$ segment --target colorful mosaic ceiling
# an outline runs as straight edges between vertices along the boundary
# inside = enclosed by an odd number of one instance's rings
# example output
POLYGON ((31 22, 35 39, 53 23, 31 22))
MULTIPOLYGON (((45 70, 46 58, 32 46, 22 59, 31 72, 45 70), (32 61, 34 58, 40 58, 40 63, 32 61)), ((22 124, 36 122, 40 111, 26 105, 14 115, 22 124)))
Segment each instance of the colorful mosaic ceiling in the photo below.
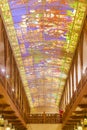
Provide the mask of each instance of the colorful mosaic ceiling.
POLYGON ((58 108, 58 106, 64 87, 65 83, 72 60, 73 55, 76 47, 82 26, 83 22, 85 16, 86 6, 87 5, 86 0, 3 0, 1 1, 0 2, 0 6, 3 18, 7 31, 11 46, 13 50, 17 63, 21 76, 27 96, 28 97, 31 108, 43 107, 47 107, 58 108))

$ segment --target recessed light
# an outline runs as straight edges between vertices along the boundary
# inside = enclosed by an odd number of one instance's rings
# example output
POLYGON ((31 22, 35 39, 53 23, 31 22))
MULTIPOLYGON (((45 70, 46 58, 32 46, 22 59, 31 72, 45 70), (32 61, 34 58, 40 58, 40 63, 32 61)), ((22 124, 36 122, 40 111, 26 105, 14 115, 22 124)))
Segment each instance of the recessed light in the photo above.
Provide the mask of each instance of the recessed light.
POLYGON ((34 10, 30 10, 31 13, 34 13, 36 11, 34 10))
POLYGON ((42 0, 38 0, 38 2, 42 2, 42 0))
POLYGON ((73 12, 74 16, 76 14, 76 10, 74 8, 73 12))
POLYGON ((10 76, 11 75, 6 75, 7 80, 10 76))
POLYGON ((5 70, 3 67, 1 70, 4 74, 5 70))
POLYGON ((12 92, 14 92, 14 88, 12 88, 12 92))

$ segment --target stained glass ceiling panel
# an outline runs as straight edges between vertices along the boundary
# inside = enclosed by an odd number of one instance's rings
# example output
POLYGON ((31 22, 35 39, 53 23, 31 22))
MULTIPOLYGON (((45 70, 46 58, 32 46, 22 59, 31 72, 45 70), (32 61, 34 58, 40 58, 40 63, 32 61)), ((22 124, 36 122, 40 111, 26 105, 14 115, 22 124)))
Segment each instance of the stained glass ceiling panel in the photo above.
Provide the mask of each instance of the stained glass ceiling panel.
POLYGON ((85 16, 86 6, 87 5, 86 0, 31 0, 1 0, 0 4, 2 15, 7 31, 11 46, 13 50, 17 63, 20 73, 24 86, 31 108, 46 107, 58 108, 58 107, 63 90, 68 73, 72 60, 75 49, 77 45, 78 40, 82 26, 83 22, 85 16))

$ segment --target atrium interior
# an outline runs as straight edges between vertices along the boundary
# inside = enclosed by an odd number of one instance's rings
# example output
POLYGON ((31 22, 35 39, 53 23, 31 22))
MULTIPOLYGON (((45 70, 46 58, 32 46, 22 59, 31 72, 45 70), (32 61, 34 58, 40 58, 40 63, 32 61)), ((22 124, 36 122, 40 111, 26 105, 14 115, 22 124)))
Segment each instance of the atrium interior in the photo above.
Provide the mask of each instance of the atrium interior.
POLYGON ((57 130, 87 130, 87 0, 2 0, 0 3, 0 130, 57 130))

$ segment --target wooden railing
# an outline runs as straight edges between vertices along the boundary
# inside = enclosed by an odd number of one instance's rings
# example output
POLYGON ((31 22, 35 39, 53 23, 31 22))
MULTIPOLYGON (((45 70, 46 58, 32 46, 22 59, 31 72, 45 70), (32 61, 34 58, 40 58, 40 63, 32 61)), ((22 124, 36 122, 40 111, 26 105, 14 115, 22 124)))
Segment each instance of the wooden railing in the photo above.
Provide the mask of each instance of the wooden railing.
POLYGON ((26 120, 25 116, 21 108, 19 103, 18 102, 18 101, 15 96, 14 92, 12 91, 11 86, 7 80, 6 81, 5 75, 4 77, 2 73, 0 69, 0 82, 5 89, 8 94, 15 105, 19 113, 20 113, 23 118, 23 120, 24 118, 26 122, 27 118, 26 120))
POLYGON ((42 113, 44 114, 30 114, 29 116, 28 123, 29 123, 33 124, 31 123, 38 124, 36 123, 41 124, 53 124, 62 123, 62 115, 56 114, 48 114, 42 113))
MULTIPOLYGON (((87 81, 87 69, 86 67, 85 74, 83 74, 82 78, 79 83, 77 87, 77 89, 74 93, 72 99, 71 98, 70 102, 66 107, 65 111, 63 115, 63 120, 65 120, 67 116, 67 115, 71 110, 73 107, 74 103, 75 103, 77 98, 80 94, 82 90, 85 86, 85 84, 87 81)), ((87 89, 87 85, 86 87, 85 91, 87 89)))
POLYGON ((24 88, 21 78, 16 62, 15 58, 10 45, 9 40, 6 33, 3 22, 0 16, 0 28, 1 26, 0 31, 0 46, 4 46, 3 47, 1 50, 2 53, 0 53, 0 55, 2 55, 3 61, 4 62, 0 61, 0 82, 6 91, 12 101, 15 105, 18 111, 26 122, 27 122, 27 113, 31 112, 30 111, 30 108, 28 100, 26 94, 24 90, 24 88), (4 73, 2 70, 4 67, 4 73), (9 77, 6 77, 8 73, 9 77), (3 56, 2 54, 3 53, 3 56), (15 90, 12 90, 13 89, 15 90))

